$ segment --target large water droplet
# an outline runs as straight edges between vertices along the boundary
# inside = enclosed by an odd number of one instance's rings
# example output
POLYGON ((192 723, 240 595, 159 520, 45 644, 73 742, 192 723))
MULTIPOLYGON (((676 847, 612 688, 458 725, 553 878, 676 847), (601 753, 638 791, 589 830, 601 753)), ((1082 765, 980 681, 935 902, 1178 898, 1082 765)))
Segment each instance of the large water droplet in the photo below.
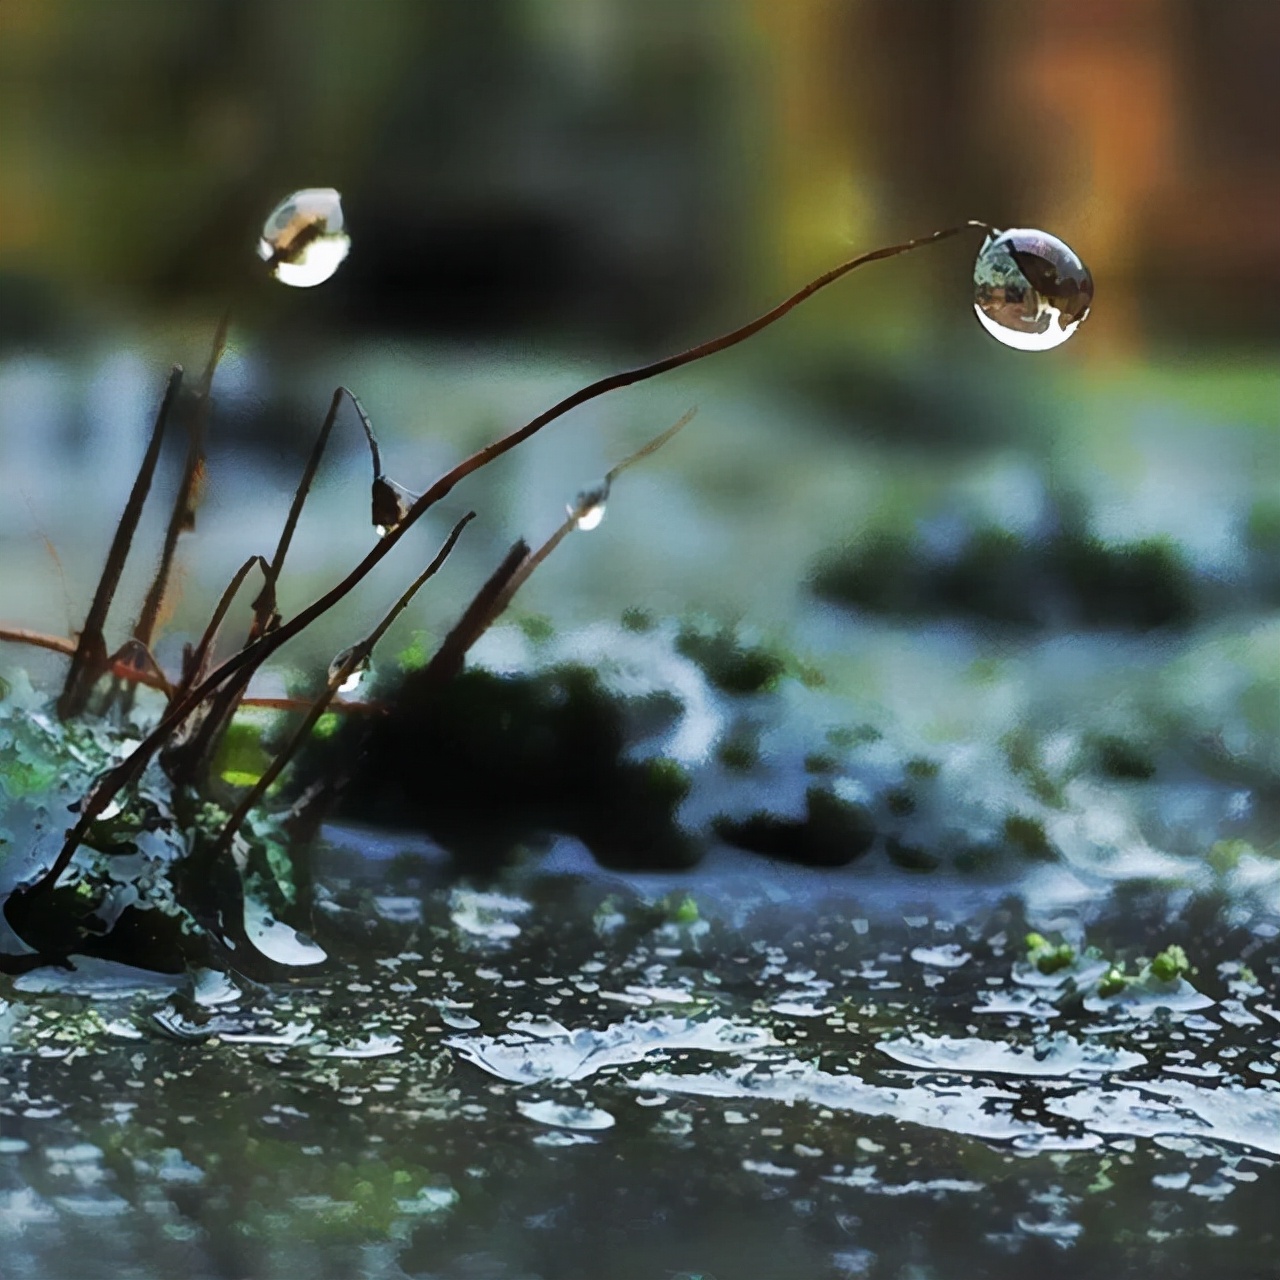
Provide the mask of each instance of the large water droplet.
POLYGON ((1020 228, 989 236, 979 253, 974 268, 975 313, 985 329, 1003 344, 1024 351, 1046 351, 1066 341, 1088 314, 1093 298, 1092 274, 1073 250, 1060 239, 1040 230, 1020 228))
POLYGON ((598 527, 604 518, 610 487, 608 479, 580 492, 566 508, 567 514, 574 519, 578 530, 589 531, 598 527))
POLYGON ((333 188, 313 188, 296 191, 280 203, 266 220, 258 246, 258 253, 281 283, 296 287, 311 287, 322 283, 332 276, 350 251, 350 237, 345 233, 340 194, 333 188))

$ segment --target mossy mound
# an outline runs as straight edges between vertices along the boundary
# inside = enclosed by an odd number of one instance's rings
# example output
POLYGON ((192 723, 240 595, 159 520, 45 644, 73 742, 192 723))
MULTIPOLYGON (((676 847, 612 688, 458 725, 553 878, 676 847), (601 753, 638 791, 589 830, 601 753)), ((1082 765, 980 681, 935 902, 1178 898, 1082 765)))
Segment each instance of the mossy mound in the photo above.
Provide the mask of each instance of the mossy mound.
MULTIPOLYGON (((669 694, 623 697, 609 691, 596 673, 582 666, 566 665, 534 673, 508 676, 481 669, 469 669, 422 701, 408 688, 388 716, 375 725, 352 772, 343 807, 347 816, 419 828, 446 847, 465 865, 477 869, 496 866, 520 849, 555 831, 579 837, 603 865, 673 867, 691 864, 696 856, 675 815, 691 784, 679 764, 663 758, 636 760, 624 755, 638 728, 673 722, 681 707, 669 694)), ((351 735, 340 735, 335 748, 349 747, 351 735)))
POLYGON ((854 547, 829 553, 813 570, 810 585, 819 598, 875 613, 908 618, 959 616, 1015 627, 1144 631, 1191 625, 1202 611, 1195 580, 1179 551, 1165 540, 1149 539, 1122 545, 1109 544, 1075 531, 1062 531, 1042 539, 1022 538, 1004 529, 978 528, 952 556, 940 556, 918 539, 883 533, 854 547))
POLYGON ((836 867, 845 865, 868 851, 875 841, 877 830, 874 815, 865 805, 843 800, 824 787, 814 786, 807 790, 804 817, 787 818, 761 809, 740 821, 721 816, 713 824, 716 834, 726 842, 749 851, 813 866, 836 867))

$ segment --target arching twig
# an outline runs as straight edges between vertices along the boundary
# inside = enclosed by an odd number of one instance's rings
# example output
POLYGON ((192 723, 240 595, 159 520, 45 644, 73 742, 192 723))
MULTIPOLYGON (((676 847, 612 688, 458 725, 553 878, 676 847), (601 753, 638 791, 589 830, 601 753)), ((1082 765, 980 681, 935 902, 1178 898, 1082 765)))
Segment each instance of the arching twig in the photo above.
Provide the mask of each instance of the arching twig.
POLYGON ((225 854, 245 819, 308 738, 320 718, 328 709, 336 694, 348 677, 366 663, 379 641, 425 583, 436 574, 454 548, 463 530, 476 514, 471 511, 457 523, 434 558, 366 637, 348 650, 344 658, 328 676, 325 687, 312 704, 296 731, 241 800, 224 825, 209 855, 211 861, 216 861, 225 854))
POLYGON ((364 580, 426 511, 450 492, 463 479, 510 450, 574 408, 608 392, 630 386, 719 353, 742 342, 777 321, 815 293, 859 267, 942 241, 971 228, 989 229, 986 223, 972 221, 925 236, 862 254, 821 275, 763 315, 734 330, 680 353, 635 369, 596 380, 552 406, 520 428, 463 460, 428 488, 414 503, 402 521, 378 541, 351 572, 292 618, 262 636, 229 658, 194 687, 121 763, 106 772, 85 800, 78 823, 70 829, 52 867, 32 887, 30 893, 53 886, 90 826, 124 786, 139 776, 172 732, 196 706, 239 672, 256 667, 341 601, 364 580))

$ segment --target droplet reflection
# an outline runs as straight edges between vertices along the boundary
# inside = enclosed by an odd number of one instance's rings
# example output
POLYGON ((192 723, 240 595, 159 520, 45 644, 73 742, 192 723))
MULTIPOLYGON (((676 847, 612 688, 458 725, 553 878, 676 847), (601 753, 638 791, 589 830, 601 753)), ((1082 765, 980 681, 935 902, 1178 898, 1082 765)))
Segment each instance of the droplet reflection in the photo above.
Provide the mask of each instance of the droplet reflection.
POLYGON ((1066 243, 1043 231, 1025 228, 1008 230, 988 238, 979 253, 974 268, 975 313, 985 329, 1000 342, 1020 351, 1046 351, 1066 342, 1089 313, 1094 289, 1091 273, 1075 252, 1066 243))
POLYGON ((333 188, 311 188, 295 192, 280 203, 266 220, 258 246, 258 254, 269 266, 277 280, 294 287, 310 287, 321 284, 332 276, 350 251, 350 237, 345 233, 340 194, 333 188))
POLYGON ((607 479, 579 493, 571 504, 566 507, 566 513, 575 520, 576 528, 582 531, 590 531, 599 526, 605 516, 610 487, 607 479))
MULTIPOLYGON (((368 670, 368 662, 367 658, 358 663, 337 686, 337 693, 348 693, 354 691, 360 684, 368 670)), ((343 668, 351 659, 353 650, 349 647, 336 655, 329 665, 326 679, 331 683, 339 677, 343 668)))

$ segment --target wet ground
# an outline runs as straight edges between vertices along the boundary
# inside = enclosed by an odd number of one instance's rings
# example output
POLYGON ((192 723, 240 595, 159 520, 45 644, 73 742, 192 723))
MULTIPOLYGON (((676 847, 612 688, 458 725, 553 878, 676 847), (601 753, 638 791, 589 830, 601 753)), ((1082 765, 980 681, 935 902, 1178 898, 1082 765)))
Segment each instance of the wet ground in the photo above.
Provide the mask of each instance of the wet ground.
POLYGON ((482 889, 372 873, 358 833, 332 832, 326 911, 378 921, 376 940, 316 976, 265 991, 209 973, 172 980, 86 961, 76 973, 42 969, 5 983, 0 1024, 3 1081, 0 1222, 6 1276, 730 1277, 1116 1275, 1257 1277, 1276 1274, 1274 1204, 1280 1185, 1280 944, 1274 915, 1151 884, 1119 891, 1105 907, 1040 909, 987 886, 797 869, 730 855, 691 878, 520 873, 482 889), (1107 968, 1182 942, 1194 972, 1142 977, 1104 996, 1107 968), (1032 923, 1069 948, 1058 963, 1024 942, 1032 923))
MULTIPOLYGON (((852 377, 821 399, 702 381, 584 415, 466 493, 487 521, 375 662, 375 696, 426 651, 515 535, 550 531, 571 495, 696 401, 700 418, 659 457, 620 482, 600 530, 566 543, 472 656, 531 716, 523 747, 544 752, 564 697, 589 675, 621 771, 658 766, 688 869, 663 875, 617 872, 618 825, 547 826, 546 810, 491 805, 511 868, 482 880, 467 872, 476 798, 450 776, 403 835, 395 795, 366 797, 365 826, 331 825, 318 856, 324 967, 265 988, 206 972, 169 977, 87 961, 0 979, 0 1268, 5 1276, 500 1278, 1014 1277, 1280 1275, 1274 1207, 1280 1186, 1280 687, 1273 374, 1205 382, 1164 372, 1158 386, 1003 383, 852 417, 869 388, 852 377)), ((545 366, 483 378, 453 355, 357 353, 347 376, 373 409, 395 477, 411 484, 574 384, 545 366)), ((3 552, 11 620, 60 630, 97 569, 97 527, 66 513, 103 497, 93 449, 64 470, 8 456, 3 552), (54 530, 69 582, 52 575, 38 528, 54 530)), ((47 858, 88 779, 131 735, 89 729, 67 746, 14 660, 0 707, 1 891, 47 858)), ((198 626, 234 563, 272 544, 295 472, 241 452, 214 475, 171 643, 198 626)), ((366 459, 353 451, 333 464, 305 519, 285 603, 294 608, 368 547, 366 459)), ((397 584, 394 573, 306 641, 267 693, 320 669, 397 584)), ((66 370, 0 370, 0 407, 53 430, 66 370)), ((112 893, 160 885, 183 836, 168 829, 111 864, 112 893)), ((421 801, 473 727, 464 704, 456 724, 432 726, 433 766, 410 757, 391 790, 421 801)), ((225 426, 257 423, 254 353, 231 352, 225 426)), ((135 357, 94 374, 95 396, 123 381, 144 407, 155 378, 135 357)), ((315 370, 297 400, 323 407, 331 385, 315 370)), ((35 685, 55 689, 58 668, 35 665, 35 685)), ((37 448, 35 432, 5 437, 7 450, 37 448)))

